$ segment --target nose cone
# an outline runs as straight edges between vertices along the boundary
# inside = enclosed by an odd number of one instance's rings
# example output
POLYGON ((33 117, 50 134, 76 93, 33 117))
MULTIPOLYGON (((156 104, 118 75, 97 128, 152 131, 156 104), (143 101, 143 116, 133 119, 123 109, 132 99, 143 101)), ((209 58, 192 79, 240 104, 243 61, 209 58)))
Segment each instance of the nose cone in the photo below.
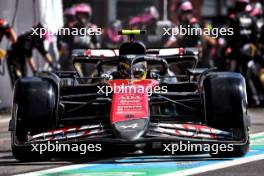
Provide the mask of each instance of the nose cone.
POLYGON ((139 138, 144 134, 147 129, 149 122, 149 120, 147 119, 136 119, 134 120, 130 120, 121 122, 117 122, 112 124, 112 127, 116 135, 121 138, 126 140, 131 141, 135 140, 139 138))

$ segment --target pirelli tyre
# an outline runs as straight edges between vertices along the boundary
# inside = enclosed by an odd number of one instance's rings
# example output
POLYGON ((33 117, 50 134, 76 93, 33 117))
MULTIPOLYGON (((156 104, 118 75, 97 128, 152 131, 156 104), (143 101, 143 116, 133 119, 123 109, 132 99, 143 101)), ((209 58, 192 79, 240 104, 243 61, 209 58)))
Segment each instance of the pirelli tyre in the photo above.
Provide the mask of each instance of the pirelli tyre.
POLYGON ((12 139, 11 144, 13 155, 15 158, 21 161, 32 161, 49 160, 50 158, 48 153, 43 153, 41 154, 36 151, 32 151, 32 146, 27 144, 29 135, 36 134, 42 132, 51 128, 55 122, 56 101, 57 93, 55 88, 55 84, 51 81, 47 79, 36 77, 32 77, 30 78, 23 78, 17 81, 15 85, 13 99, 13 106, 12 119, 10 123, 11 129, 11 137, 12 139))
POLYGON ((243 143, 242 145, 234 145, 232 151, 220 151, 216 154, 210 154, 214 157, 239 157, 244 155, 248 152, 249 148, 249 137, 248 132, 250 124, 249 116, 247 114, 247 97, 245 80, 243 76, 238 73, 222 72, 214 72, 216 73, 211 73, 206 76, 202 83, 204 100, 206 123, 210 126, 219 129, 232 132, 234 137, 243 143))

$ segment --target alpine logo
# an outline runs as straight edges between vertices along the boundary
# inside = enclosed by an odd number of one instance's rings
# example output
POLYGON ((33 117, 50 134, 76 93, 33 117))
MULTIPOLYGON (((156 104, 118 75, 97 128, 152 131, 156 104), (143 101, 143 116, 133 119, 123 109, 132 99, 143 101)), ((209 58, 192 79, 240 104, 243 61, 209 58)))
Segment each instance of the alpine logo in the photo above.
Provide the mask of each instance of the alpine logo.
POLYGON ((134 128, 133 129, 138 127, 138 124, 136 123, 129 125, 125 125, 119 126, 124 129, 130 128, 134 128))

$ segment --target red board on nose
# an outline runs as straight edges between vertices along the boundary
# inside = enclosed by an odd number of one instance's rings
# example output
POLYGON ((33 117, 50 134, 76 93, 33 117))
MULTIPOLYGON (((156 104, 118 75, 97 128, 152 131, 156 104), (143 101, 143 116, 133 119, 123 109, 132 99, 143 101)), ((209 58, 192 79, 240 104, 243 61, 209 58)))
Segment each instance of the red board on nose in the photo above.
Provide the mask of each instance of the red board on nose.
POLYGON ((148 99, 149 91, 158 83, 154 80, 137 80, 133 81, 127 80, 114 80, 109 82, 113 90, 112 95, 112 104, 111 108, 110 119, 112 126, 117 133, 122 137, 129 138, 134 138, 144 131, 148 125, 149 119, 149 101, 148 99))

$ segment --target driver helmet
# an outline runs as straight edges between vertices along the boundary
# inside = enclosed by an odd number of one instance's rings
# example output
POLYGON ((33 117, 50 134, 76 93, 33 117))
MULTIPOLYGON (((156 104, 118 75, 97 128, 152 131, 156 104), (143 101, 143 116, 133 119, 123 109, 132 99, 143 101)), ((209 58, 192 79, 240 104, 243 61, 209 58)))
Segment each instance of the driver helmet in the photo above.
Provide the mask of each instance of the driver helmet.
MULTIPOLYGON (((146 49, 145 45, 139 42, 127 42, 129 43, 124 43, 120 46, 119 51, 119 58, 118 71, 119 77, 122 79, 128 79, 131 73, 131 60, 127 59, 124 59, 123 56, 132 55, 145 55, 146 51, 146 49)), ((144 79, 146 76, 146 64, 139 63, 133 65, 133 74, 135 78, 140 79, 144 79), (141 64, 143 65, 140 65, 141 64)))
POLYGON ((121 79, 125 79, 129 78, 130 72, 130 68, 131 70, 129 62, 124 60, 124 61, 122 60, 120 62, 119 60, 117 71, 118 73, 118 77, 121 79))
MULTIPOLYGON (((147 69, 146 64, 145 62, 141 63, 143 62, 135 64, 134 63, 132 73, 134 77, 134 78, 139 79, 146 79, 147 73, 147 69)), ((131 72, 131 68, 129 63, 125 61, 120 61, 118 65, 118 70, 119 78, 124 79, 130 78, 129 77, 131 72)))
POLYGON ((138 63, 133 66, 133 72, 134 78, 139 79, 146 79, 147 75, 147 71, 146 62, 142 62, 144 63, 138 63))

